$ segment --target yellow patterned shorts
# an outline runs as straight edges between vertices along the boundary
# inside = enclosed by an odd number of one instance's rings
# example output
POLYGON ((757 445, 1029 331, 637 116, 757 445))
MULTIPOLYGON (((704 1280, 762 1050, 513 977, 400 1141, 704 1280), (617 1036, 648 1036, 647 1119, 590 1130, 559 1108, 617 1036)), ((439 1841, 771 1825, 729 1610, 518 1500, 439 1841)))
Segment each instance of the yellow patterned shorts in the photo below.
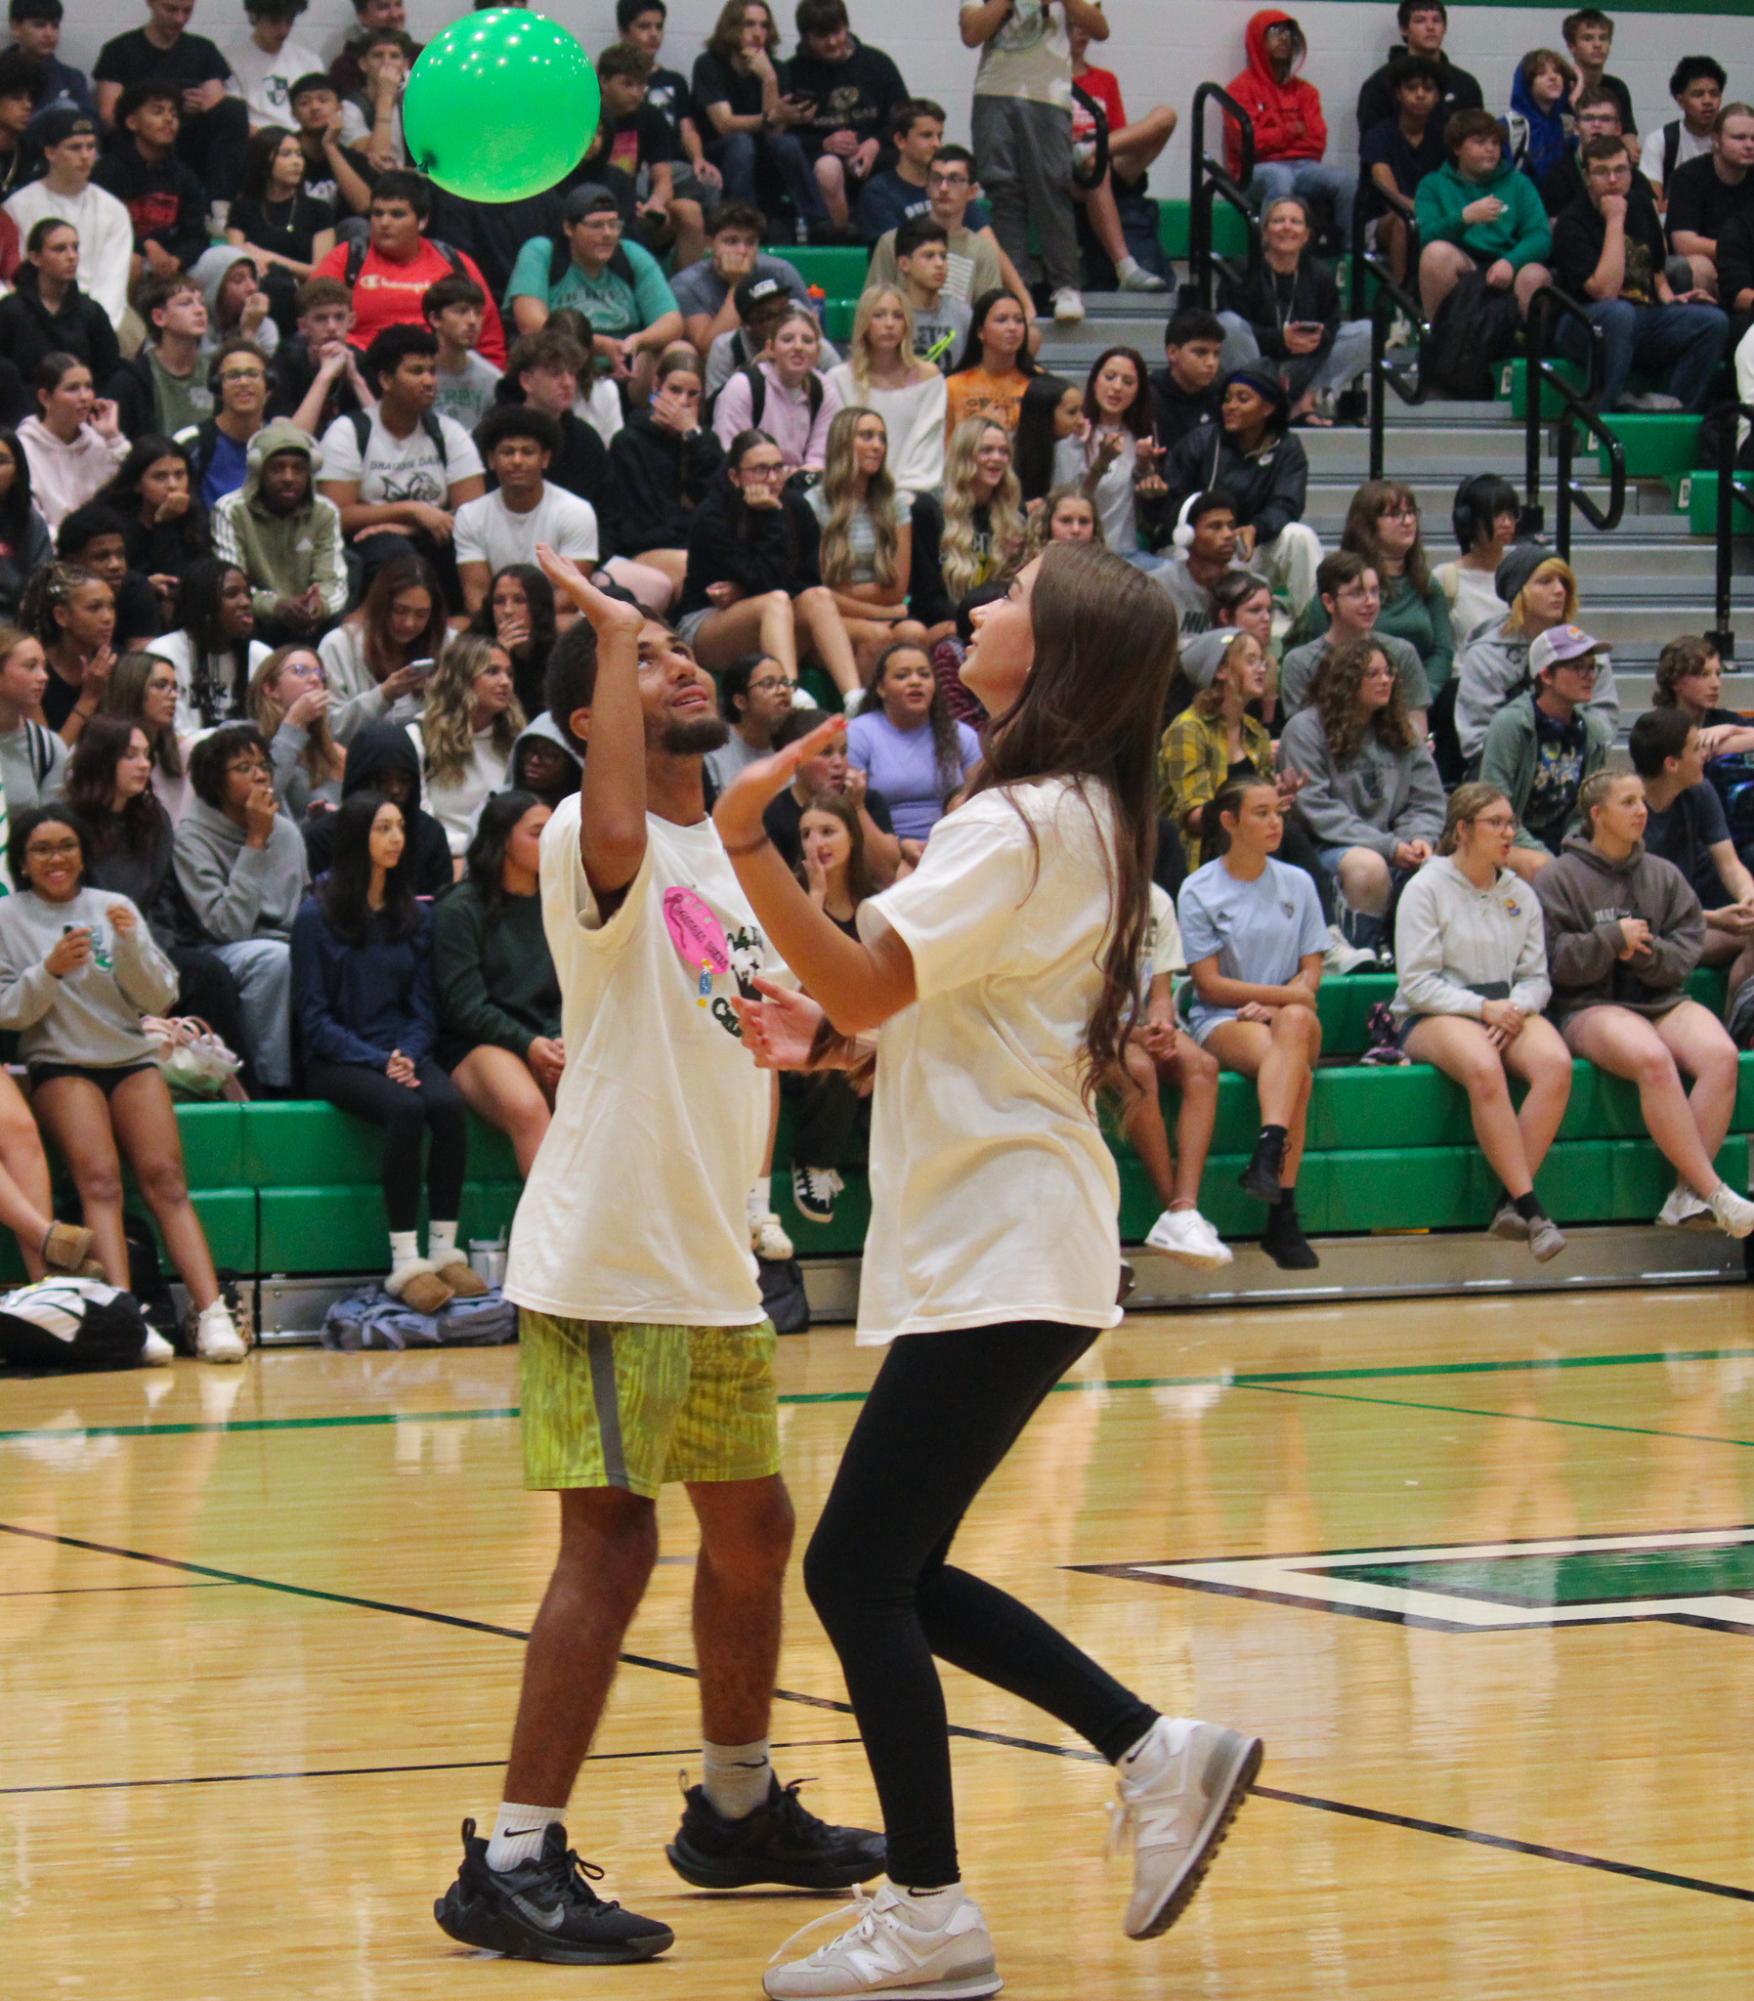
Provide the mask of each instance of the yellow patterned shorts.
POLYGON ((520 1310, 520 1364, 525 1486, 533 1491, 612 1486, 655 1500, 663 1483, 750 1480, 772 1476, 780 1471, 774 1329, 767 1321, 743 1328, 601 1323, 562 1318, 526 1308, 520 1310))

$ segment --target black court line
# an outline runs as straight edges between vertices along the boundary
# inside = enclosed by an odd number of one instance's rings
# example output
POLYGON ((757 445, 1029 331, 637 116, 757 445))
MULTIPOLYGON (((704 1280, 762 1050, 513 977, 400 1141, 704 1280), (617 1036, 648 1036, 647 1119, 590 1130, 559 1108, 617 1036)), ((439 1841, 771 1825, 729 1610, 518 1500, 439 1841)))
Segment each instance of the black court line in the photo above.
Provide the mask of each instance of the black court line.
MULTIPOLYGON (((356 1776, 392 1775, 501 1767, 504 1757, 491 1759, 374 1766, 214 1774, 115 1781, 77 1782, 53 1785, 25 1785, 0 1787, 0 1796, 53 1794, 113 1790, 151 1789, 356 1776)), ((694 1756, 701 1752, 699 1744, 675 1748, 588 1754, 588 1763, 694 1756)), ((772 1744, 771 1749, 805 1749, 861 1743, 860 1737, 855 1736, 822 1740, 798 1740, 772 1744)))
MULTIPOLYGON (((1548 1860, 1588 1870, 1753 1904, 1754 1889, 1655 1869, 1445 1823, 1257 1785, 1250 1791, 1262 1799, 1548 1860)), ((46 1531, 0 1522, 0 1532, 215 1578, 226 1582, 518 1640, 528 1640, 527 1631, 455 1615, 287 1583, 46 1531)), ((954 1738, 1014 1748, 1071 1761, 1106 1764, 1097 1752, 951 1724, 948 1733, 954 1738)), ((852 1714, 850 1703, 776 1687, 775 1700, 841 1714, 852 1714)), ((622 1653, 620 1663, 697 1681, 698 1671, 682 1664, 622 1653)))

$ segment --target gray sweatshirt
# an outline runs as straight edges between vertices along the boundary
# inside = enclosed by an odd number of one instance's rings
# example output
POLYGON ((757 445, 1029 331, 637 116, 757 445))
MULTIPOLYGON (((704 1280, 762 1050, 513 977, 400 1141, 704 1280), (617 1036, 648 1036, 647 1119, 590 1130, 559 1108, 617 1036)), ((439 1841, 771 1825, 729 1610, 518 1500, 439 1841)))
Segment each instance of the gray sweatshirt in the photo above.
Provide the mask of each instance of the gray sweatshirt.
MULTIPOLYGON (((1489 722, 1530 680, 1528 666, 1529 638, 1507 633, 1508 612, 1504 619, 1477 629, 1458 651, 1455 676, 1457 687, 1454 721, 1463 757, 1472 761, 1479 754, 1489 722)), ((1608 722, 1610 739, 1617 728, 1620 705, 1610 658, 1606 652, 1599 654, 1594 697, 1587 707, 1608 722)))
POLYGON ((1499 986, 1510 988, 1508 998, 1525 1014, 1541 1013, 1550 997, 1542 906, 1532 889, 1509 871, 1498 871, 1492 888, 1477 889, 1451 857, 1436 857, 1412 876, 1401 896, 1394 930, 1398 985, 1392 1009, 1398 1024, 1411 1016, 1456 1015, 1479 1019, 1484 1002, 1477 988, 1499 986))
POLYGON ((290 817, 296 821, 305 820, 313 801, 320 801, 332 807, 339 804, 342 794, 342 779, 334 777, 314 785, 304 756, 310 739, 305 727, 282 722, 269 742, 271 775, 276 794, 290 817))
MULTIPOLYGON (((1327 633, 1287 652, 1281 663, 1279 679, 1279 714, 1289 717, 1309 705, 1314 678, 1333 641, 1327 633)), ((1373 643, 1380 647, 1392 666, 1405 706, 1410 710, 1429 710, 1431 699, 1429 681, 1419 655, 1409 642, 1381 632, 1373 634, 1373 643)))
POLYGON ((1180 634, 1185 638, 1213 629, 1216 617, 1216 608, 1213 594, 1192 577, 1184 554, 1178 551, 1166 567, 1152 573, 1153 580, 1168 593, 1176 609, 1180 634))
POLYGON ((243 828, 197 797, 191 801, 176 830, 173 853, 174 874, 203 935, 218 944, 265 938, 289 940, 294 918, 303 899, 308 876, 304 842, 291 819, 278 815, 263 849, 248 848, 243 828))
POLYGON ((1430 751, 1422 744, 1400 752, 1389 748, 1368 731, 1355 755, 1343 767, 1335 764, 1318 710, 1305 708, 1292 717, 1281 736, 1280 767, 1304 774, 1307 782, 1297 796, 1295 809, 1319 846, 1362 846, 1392 861, 1398 843, 1420 839, 1435 843, 1442 830, 1446 812, 1445 795, 1430 751))
POLYGON ((15 818, 31 807, 61 797, 68 751, 63 739, 40 724, 25 722, 12 731, 0 732, 0 776, 8 812, 15 818))
POLYGON ((108 911, 118 904, 136 909, 126 897, 86 886, 70 901, 55 904, 28 890, 0 900, 0 1027, 20 1031, 20 1051, 27 1064, 55 1063, 114 1069, 153 1060, 139 1023, 142 1013, 162 1013, 176 999, 177 974, 153 941, 143 916, 126 937, 109 921, 108 911), (82 968, 57 978, 43 963, 67 928, 84 926, 92 930, 93 956, 82 968))

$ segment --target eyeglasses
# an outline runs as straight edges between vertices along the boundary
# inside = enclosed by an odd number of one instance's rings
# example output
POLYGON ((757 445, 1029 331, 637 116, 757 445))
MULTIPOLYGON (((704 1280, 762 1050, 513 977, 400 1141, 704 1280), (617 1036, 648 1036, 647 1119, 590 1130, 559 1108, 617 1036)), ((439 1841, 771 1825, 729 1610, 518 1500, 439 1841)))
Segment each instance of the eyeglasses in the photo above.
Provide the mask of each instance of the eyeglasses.
POLYGON ((81 854, 81 846, 77 838, 69 837, 58 841, 44 842, 33 839, 28 843, 26 851, 27 859, 41 859, 75 857, 81 854))
POLYGON ((222 371, 219 378, 222 383, 246 381, 265 381, 265 371, 259 368, 240 368, 222 371))
POLYGON ((269 766, 260 760, 230 762, 225 768, 227 775, 267 776, 269 766))
POLYGON ((1392 504, 1380 509, 1378 520, 1403 519, 1419 519, 1419 510, 1416 504, 1392 504))
POLYGON ((928 176, 928 187, 952 189, 971 185, 970 178, 965 172, 942 173, 930 172, 928 176))
POLYGON ((783 462, 775 463, 746 464, 739 468, 740 476, 746 479, 755 479, 764 481, 778 479, 784 475, 786 469, 783 462))
POLYGON ((748 683, 748 692, 753 693, 759 692, 766 693, 789 688, 791 683, 784 676, 766 677, 748 683))

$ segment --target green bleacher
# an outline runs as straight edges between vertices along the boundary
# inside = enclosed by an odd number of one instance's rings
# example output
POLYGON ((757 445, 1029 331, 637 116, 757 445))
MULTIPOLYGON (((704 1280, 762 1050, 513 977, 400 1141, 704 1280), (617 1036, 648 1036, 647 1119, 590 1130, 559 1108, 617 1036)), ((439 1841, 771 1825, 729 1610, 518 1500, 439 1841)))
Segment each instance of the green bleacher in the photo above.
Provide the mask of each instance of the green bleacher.
MULTIPOLYGON (((190 1184, 218 1265, 259 1277, 372 1273, 383 1267, 387 1227, 378 1180, 382 1132, 322 1101, 180 1106, 178 1114, 190 1184)), ((1328 1060, 1316 1077, 1299 1199, 1306 1228, 1329 1235, 1483 1228, 1500 1189, 1474 1143, 1463 1092, 1428 1066, 1370 1067, 1328 1060)), ((1650 1222, 1669 1192, 1674 1176, 1642 1131, 1634 1087, 1579 1064, 1561 1134, 1537 1185, 1545 1204, 1560 1223, 1650 1222)), ((1253 1086, 1228 1074, 1220 1082, 1218 1122, 1200 1206, 1222 1235, 1258 1235, 1263 1210, 1234 1186, 1259 1128, 1253 1086)), ((501 1237, 508 1231, 521 1185, 505 1138, 471 1120, 469 1172, 461 1221, 463 1239, 501 1237)), ((797 1215, 784 1171, 774 1176, 776 1206, 804 1256, 857 1254, 869 1215, 864 1177, 850 1172, 833 1224, 819 1227, 797 1215)), ((1327 1059, 1354 1057, 1364 1048, 1368 1010, 1394 992, 1392 975, 1362 975, 1325 982, 1319 996, 1327 1059)), ((1122 1175, 1122 1235, 1137 1242, 1156 1217, 1157 1201, 1136 1159, 1118 1137, 1112 1141, 1122 1175)), ((1754 1134, 1754 1054, 1743 1057, 1737 1113, 1719 1167, 1733 1187, 1747 1186, 1747 1137, 1754 1134)), ((1723 975, 1701 971, 1690 984, 1697 998, 1721 1009, 1723 975)), ((788 1159, 783 1121, 778 1160, 788 1159)))

